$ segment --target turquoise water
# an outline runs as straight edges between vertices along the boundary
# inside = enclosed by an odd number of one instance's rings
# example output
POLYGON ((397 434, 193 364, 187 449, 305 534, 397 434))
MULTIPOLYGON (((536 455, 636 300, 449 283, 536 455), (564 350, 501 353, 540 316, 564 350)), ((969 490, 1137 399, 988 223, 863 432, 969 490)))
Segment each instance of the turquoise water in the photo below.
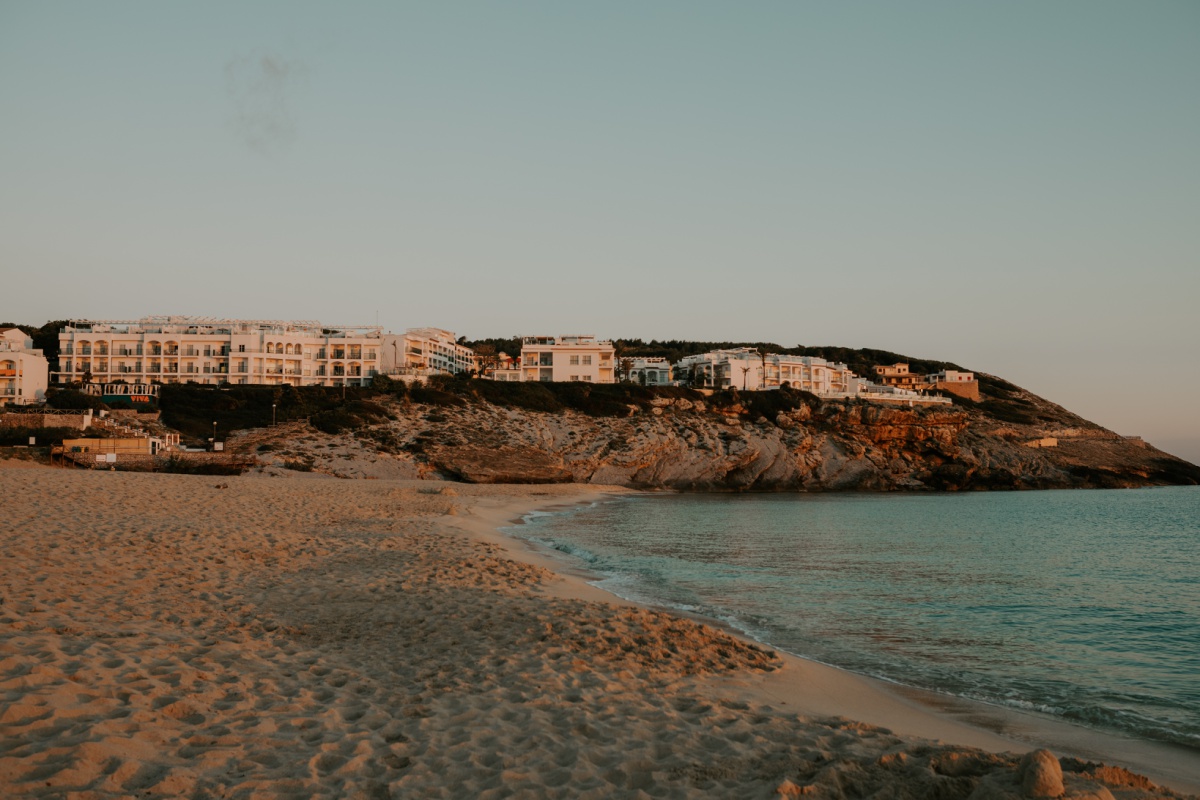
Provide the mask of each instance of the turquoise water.
POLYGON ((1200 747, 1200 488, 917 495, 669 495, 620 498, 573 512, 531 515, 514 533, 575 555, 604 577, 600 585, 625 598, 698 612, 727 621, 760 640, 787 651, 883 679, 996 704, 1038 711, 1101 729, 1200 747))

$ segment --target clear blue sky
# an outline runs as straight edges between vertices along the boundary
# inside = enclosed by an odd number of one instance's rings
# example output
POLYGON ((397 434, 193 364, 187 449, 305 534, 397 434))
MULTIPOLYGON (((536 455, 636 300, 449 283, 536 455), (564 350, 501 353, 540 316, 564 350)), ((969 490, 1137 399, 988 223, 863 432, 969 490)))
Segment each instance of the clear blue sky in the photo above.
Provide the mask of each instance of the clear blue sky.
POLYGON ((337 324, 436 325, 473 337, 582 332, 614 337, 725 339, 879 347, 999 374, 1105 425, 1200 462, 1200 27, 1200 2, 809 3, 602 2, 594 3, 0 2, 0 317, 33 324, 64 317, 124 318, 156 313, 321 320, 337 324))

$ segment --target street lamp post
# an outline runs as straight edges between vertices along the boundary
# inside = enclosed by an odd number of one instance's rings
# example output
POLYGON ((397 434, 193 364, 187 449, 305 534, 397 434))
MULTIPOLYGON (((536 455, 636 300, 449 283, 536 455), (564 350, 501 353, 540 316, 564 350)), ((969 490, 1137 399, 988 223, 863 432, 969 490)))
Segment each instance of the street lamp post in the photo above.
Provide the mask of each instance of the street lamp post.
POLYGON ((274 402, 272 405, 272 427, 276 426, 276 405, 274 402))
POLYGON ((213 430, 214 432, 212 442, 213 440, 213 449, 216 450, 217 432, 217 421, 213 421, 213 430))

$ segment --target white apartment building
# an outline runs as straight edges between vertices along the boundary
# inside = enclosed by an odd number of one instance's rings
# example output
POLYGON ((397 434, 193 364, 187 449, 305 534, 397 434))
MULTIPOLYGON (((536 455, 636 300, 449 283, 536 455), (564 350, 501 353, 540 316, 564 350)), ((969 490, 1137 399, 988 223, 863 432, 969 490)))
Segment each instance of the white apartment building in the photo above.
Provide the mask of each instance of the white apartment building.
POLYGON ((0 329, 0 405, 23 405, 43 402, 48 384, 48 362, 39 349, 34 349, 32 339, 19 328, 5 327, 0 329))
POLYGON ((628 381, 648 386, 670 385, 671 381, 671 365, 664 357, 636 357, 628 359, 628 365, 623 358, 618 364, 618 371, 621 378, 625 378, 626 369, 628 369, 628 381))
POLYGON ((614 355, 615 349, 610 341, 598 340, 592 335, 574 335, 570 336, 535 336, 523 337, 520 362, 523 381, 578 381, 598 383, 615 383, 614 355))
POLYGON ((452 374, 471 371, 476 368, 476 356, 472 349, 459 343, 453 331, 429 327, 407 329, 403 335, 385 334, 382 339, 381 369, 385 374, 403 376, 425 376, 442 373, 452 374))
POLYGON ((777 388, 786 382, 793 388, 819 395, 843 395, 857 391, 860 381, 845 364, 830 362, 818 357, 775 354, 761 354, 753 348, 735 348, 688 356, 675 364, 676 376, 686 382, 695 374, 695 385, 719 389, 734 388, 751 391, 777 388))
POLYGON ((378 326, 350 327, 327 327, 316 321, 234 320, 180 316, 150 316, 135 320, 76 320, 60 331, 60 360, 59 383, 90 382, 236 384, 352 386, 367 385, 379 369, 381 330, 378 326))

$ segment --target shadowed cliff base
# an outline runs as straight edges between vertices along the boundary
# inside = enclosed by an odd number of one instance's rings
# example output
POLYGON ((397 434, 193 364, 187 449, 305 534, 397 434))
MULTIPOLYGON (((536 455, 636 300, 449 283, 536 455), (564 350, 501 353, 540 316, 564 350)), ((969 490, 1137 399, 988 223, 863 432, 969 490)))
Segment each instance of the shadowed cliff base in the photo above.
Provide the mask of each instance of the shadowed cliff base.
POLYGON ((954 398, 953 405, 913 405, 852 400, 825 400, 786 388, 764 392, 701 392, 683 388, 577 384, 508 384, 462 379, 437 380, 422 388, 383 380, 342 400, 325 389, 316 403, 303 390, 238 387, 239 393, 192 387, 170 387, 164 394, 164 420, 186 430, 190 423, 178 410, 216 396, 232 415, 298 397, 307 404, 305 419, 239 434, 229 445, 257 455, 265 469, 291 468, 350 477, 429 477, 476 483, 582 483, 690 491, 939 491, 1133 487, 1200 484, 1200 468, 1136 439, 1125 438, 1000 379, 981 375, 981 401, 954 398))

